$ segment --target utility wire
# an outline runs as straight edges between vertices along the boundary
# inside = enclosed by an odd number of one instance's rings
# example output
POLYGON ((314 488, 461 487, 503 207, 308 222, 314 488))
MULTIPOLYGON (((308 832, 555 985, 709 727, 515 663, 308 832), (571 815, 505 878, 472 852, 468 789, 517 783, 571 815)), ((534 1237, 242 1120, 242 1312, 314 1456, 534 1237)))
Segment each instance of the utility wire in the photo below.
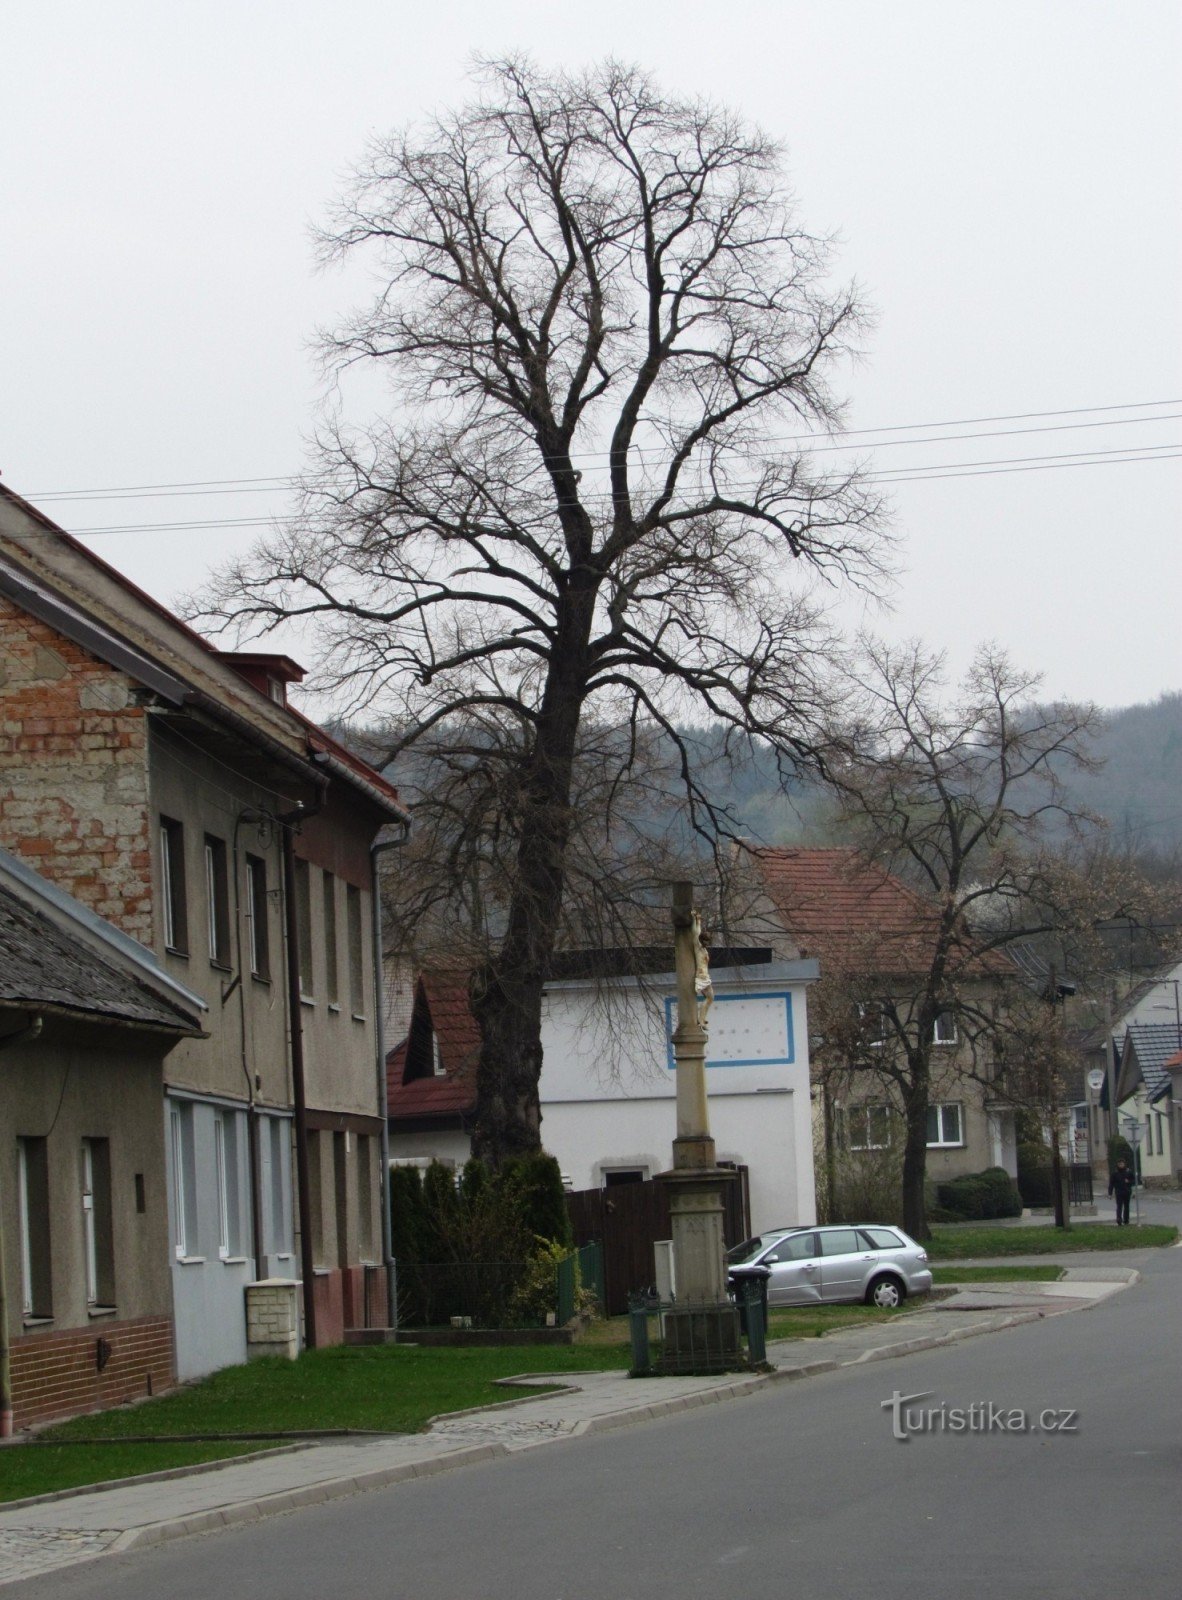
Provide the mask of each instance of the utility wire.
MULTIPOLYGON (((766 443, 797 443, 818 451, 842 451, 855 448, 872 449, 914 444, 1059 431, 1176 420, 1178 413, 1137 417, 1116 417, 1083 423, 1067 423, 1049 427, 1007 429, 989 433, 957 435, 943 433, 929 439, 872 441, 873 435, 973 426, 980 424, 1079 416, 1107 412, 1146 411, 1182 405, 1181 399, 948 420, 850 430, 842 438, 872 440, 858 447, 842 443, 820 444, 815 442, 832 434, 768 435, 766 443)), ((253 492, 291 488, 299 479, 298 473, 263 477, 107 486, 103 488, 31 492, 26 498, 39 503, 75 499, 95 499, 119 496, 253 492)), ((609 460, 609 450, 571 452, 571 460, 609 460)), ((656 447, 633 446, 628 457, 657 453, 656 447)))
MULTIPOLYGON (((926 466, 866 473, 866 480, 888 485, 932 481, 960 477, 998 476, 1010 473, 1055 470, 1076 467, 1131 464, 1176 459, 1182 456, 1182 445, 1172 444, 1149 447, 1037 457, 998 458, 984 463, 966 462, 934 463, 926 466)), ((292 514, 262 517, 220 518, 82 527, 71 530, 77 537, 96 537, 124 533, 174 533, 218 529, 262 528, 297 525, 302 518, 292 514)), ((611 504, 611 495, 605 492, 586 496, 587 502, 611 504)), ((757 484, 727 484, 725 493, 740 494, 757 484)), ((25 537, 51 536, 30 531, 25 537)), ((546 512, 560 508, 557 503, 546 506, 546 512)), ((530 486, 519 484, 506 487, 522 490, 530 486)))

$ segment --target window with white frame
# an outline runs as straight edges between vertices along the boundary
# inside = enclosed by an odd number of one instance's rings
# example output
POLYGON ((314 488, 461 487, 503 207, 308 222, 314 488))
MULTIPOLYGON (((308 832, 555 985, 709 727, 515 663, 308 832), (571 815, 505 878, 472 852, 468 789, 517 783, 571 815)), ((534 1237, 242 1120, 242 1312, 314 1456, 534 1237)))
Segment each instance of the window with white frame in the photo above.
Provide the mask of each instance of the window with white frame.
POLYGON ((192 1258, 198 1254, 195 1160, 192 1106, 182 1101, 171 1104, 169 1117, 170 1135, 172 1219, 174 1252, 178 1259, 192 1258))
POLYGON ((962 1106, 958 1103, 941 1103, 928 1106, 927 1119, 927 1148, 958 1146, 964 1145, 962 1106))
POLYGON ((269 1125, 271 1235, 272 1248, 276 1255, 285 1255, 291 1252, 291 1228, 288 1199, 290 1188, 288 1177, 290 1165, 290 1128, 286 1119, 271 1117, 269 1125))
POLYGON ((224 1114, 215 1113, 214 1126, 215 1178, 218 1207, 218 1253, 223 1260, 230 1255, 230 1214, 227 1171, 226 1126, 224 1114))
POLYGON ((221 967, 229 967, 231 959, 230 944, 230 917, 227 848, 224 840, 207 834, 204 840, 204 851, 208 952, 211 963, 221 967))
POLYGON ((346 887, 346 910, 350 987, 350 1000, 352 1015, 360 1020, 365 1015, 365 966, 361 890, 349 883, 346 887))
POLYGON ((336 897, 336 878, 331 872, 323 871, 322 879, 323 936, 324 940, 326 979, 326 1001, 334 1010, 339 1009, 339 970, 336 897))
POLYGON ((265 981, 270 979, 268 901, 266 863, 262 858, 247 854, 246 859, 247 883, 247 905, 250 969, 253 977, 265 981))
POLYGON ((17 1181, 18 1220, 21 1268, 22 1313, 25 1319, 52 1317, 52 1297, 47 1146, 43 1136, 17 1139, 18 1176, 17 1181))
POLYGON ((161 875, 161 900, 165 948, 177 954, 188 954, 187 907, 183 827, 179 821, 162 815, 159 822, 159 832, 161 875))
POLYGON ((946 1009, 937 1014, 933 1028, 933 1042, 938 1045, 952 1046, 958 1042, 958 1037, 956 1015, 954 1011, 946 1009))
POLYGON ((889 1105, 883 1103, 848 1106, 844 1111, 844 1118, 847 1148, 854 1151, 887 1148, 891 1142, 891 1114, 889 1105))
POLYGON ((87 1138, 82 1141, 82 1197, 84 1256, 87 1304, 91 1307, 107 1307, 115 1305, 113 1230, 109 1140, 105 1138, 87 1138))

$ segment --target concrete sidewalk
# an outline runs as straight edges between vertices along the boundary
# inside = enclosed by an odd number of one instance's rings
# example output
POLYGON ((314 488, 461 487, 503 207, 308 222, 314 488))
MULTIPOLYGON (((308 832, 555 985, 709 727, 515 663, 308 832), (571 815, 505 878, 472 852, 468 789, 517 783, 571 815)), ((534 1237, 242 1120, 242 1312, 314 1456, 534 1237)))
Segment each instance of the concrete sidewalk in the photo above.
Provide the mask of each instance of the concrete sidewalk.
MULTIPOLYGON (((769 1345, 771 1373, 632 1380, 622 1373, 563 1374, 563 1391, 440 1418, 423 1434, 351 1439, 290 1447, 243 1459, 13 1504, 0 1511, 0 1585, 104 1555, 195 1533, 238 1525, 342 1496, 493 1459, 517 1451, 648 1420, 751 1393, 771 1383, 804 1378, 870 1360, 886 1359, 992 1332, 1045 1316, 1084 1308, 1138 1280, 1131 1268, 1071 1269, 1060 1283, 969 1286, 904 1318, 841 1330, 820 1338, 780 1341, 769 1345)), ((548 1380, 536 1374, 510 1382, 520 1391, 548 1380)))

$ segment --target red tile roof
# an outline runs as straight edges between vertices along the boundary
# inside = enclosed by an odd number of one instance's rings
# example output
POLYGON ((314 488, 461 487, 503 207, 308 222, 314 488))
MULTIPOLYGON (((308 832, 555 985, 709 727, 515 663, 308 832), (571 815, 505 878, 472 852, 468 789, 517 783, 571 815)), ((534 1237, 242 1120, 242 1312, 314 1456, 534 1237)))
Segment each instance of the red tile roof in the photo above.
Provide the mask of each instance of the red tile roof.
MULTIPOLYGON (((818 957, 825 963, 851 971, 903 976, 927 971, 938 912, 934 906, 885 869, 851 848, 760 848, 752 852, 766 892, 787 932, 798 944, 801 956, 818 957)), ((972 964, 983 974, 994 967, 978 960, 972 964)))
POLYGON ((476 1068, 480 1047, 480 1033, 468 999, 469 973, 456 969, 422 973, 417 981, 409 1036, 387 1054, 388 1114, 399 1121, 410 1117, 463 1116, 474 1111, 476 1094, 476 1068), (435 1073, 432 1035, 437 1042, 440 1073, 435 1073))

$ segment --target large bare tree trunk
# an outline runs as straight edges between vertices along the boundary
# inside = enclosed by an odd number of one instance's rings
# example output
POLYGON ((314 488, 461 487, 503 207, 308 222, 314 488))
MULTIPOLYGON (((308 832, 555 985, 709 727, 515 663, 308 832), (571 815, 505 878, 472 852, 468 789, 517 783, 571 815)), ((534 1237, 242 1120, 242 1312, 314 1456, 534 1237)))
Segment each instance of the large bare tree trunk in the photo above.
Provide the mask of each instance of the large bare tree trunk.
POLYGON ((588 581, 575 590, 561 609, 556 648, 549 668, 536 739, 525 778, 516 873, 504 939, 476 982, 472 1005, 482 1031, 473 1153, 496 1169, 506 1158, 541 1148, 539 1085, 543 1054, 540 1039, 542 994, 553 954, 565 882, 564 865, 570 832, 570 809, 575 755, 588 674, 587 651, 594 611, 595 585, 588 581))

